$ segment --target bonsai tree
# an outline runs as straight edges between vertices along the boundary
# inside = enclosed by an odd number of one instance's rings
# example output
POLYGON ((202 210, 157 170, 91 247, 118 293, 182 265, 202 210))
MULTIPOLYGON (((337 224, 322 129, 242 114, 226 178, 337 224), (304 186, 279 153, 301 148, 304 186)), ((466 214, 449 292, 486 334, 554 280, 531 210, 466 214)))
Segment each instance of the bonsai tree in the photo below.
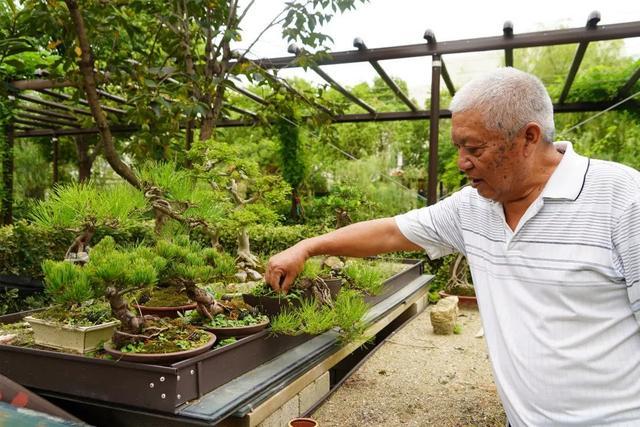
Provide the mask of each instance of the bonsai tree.
POLYGON ((218 252, 212 248, 203 249, 198 245, 189 241, 186 237, 182 236, 174 241, 161 240, 157 242, 153 252, 166 261, 159 273, 160 283, 180 288, 184 287, 187 295, 191 300, 197 303, 197 311, 204 317, 210 319, 224 311, 224 306, 213 298, 209 293, 198 287, 197 283, 232 275, 234 268, 227 255, 218 252))
POLYGON ((238 278, 242 281, 248 277, 253 280, 258 280, 262 277, 257 271, 260 267, 259 259, 251 252, 248 227, 255 223, 267 224, 276 222, 278 215, 276 211, 276 206, 283 204, 290 189, 281 177, 267 174, 261 171, 257 163, 253 160, 245 157, 241 157, 237 147, 224 143, 218 142, 214 144, 201 143, 196 145, 192 151, 193 157, 201 161, 193 166, 202 178, 207 181, 214 192, 218 194, 219 198, 228 200, 232 206, 222 223, 224 226, 237 230, 237 256, 236 260, 238 267, 246 273, 247 277, 240 273, 238 278))
POLYGON ((154 285, 157 281, 157 272, 165 267, 167 261, 164 258, 157 256, 148 248, 141 246, 128 250, 118 250, 112 237, 105 237, 92 249, 91 260, 84 268, 96 293, 101 293, 108 299, 113 315, 121 322, 120 329, 127 338, 148 338, 148 336, 140 336, 144 329, 147 317, 135 314, 130 310, 125 295, 154 285))
POLYGON ((103 323, 112 319, 111 311, 106 303, 99 303, 99 298, 103 296, 92 284, 86 270, 77 264, 64 261, 45 260, 42 266, 44 274, 44 290, 54 306, 35 316, 61 323, 73 324, 80 326, 88 326, 103 323))
POLYGON ((164 226, 168 220, 173 220, 185 226, 190 230, 200 229, 210 239, 212 247, 219 248, 219 226, 230 206, 229 201, 220 197, 207 183, 197 179, 189 170, 181 169, 174 163, 168 162, 146 163, 137 173, 146 197, 154 211, 156 233, 161 234, 164 226))
POLYGON ((124 182, 99 189, 94 182, 80 184, 76 183, 58 187, 48 199, 38 202, 31 214, 31 218, 35 224, 48 229, 66 229, 78 234, 69 247, 65 255, 65 259, 84 263, 88 261, 88 253, 87 249, 97 229, 101 227, 115 229, 141 221, 142 213, 148 209, 148 205, 142 193, 124 182))

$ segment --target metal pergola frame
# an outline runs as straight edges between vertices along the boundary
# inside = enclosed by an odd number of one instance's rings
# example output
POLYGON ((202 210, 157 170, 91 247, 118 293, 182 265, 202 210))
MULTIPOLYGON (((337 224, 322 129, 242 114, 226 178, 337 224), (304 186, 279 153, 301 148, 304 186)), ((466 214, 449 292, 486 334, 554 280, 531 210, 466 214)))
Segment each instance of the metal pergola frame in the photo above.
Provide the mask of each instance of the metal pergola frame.
MULTIPOLYGON (((640 37, 640 21, 599 26, 600 14, 593 11, 589 16, 585 27, 515 34, 512 22, 505 22, 501 36, 439 42, 431 30, 424 32, 425 43, 381 48, 368 48, 361 38, 354 39, 355 50, 336 52, 317 60, 310 68, 335 89, 367 112, 355 114, 335 114, 325 106, 307 98, 281 78, 277 79, 284 87, 327 115, 333 123, 348 123, 401 120, 430 120, 427 202, 431 204, 437 201, 437 159, 439 120, 451 117, 451 111, 440 108, 440 79, 442 78, 450 94, 455 94, 455 88, 442 57, 448 54, 504 50, 506 66, 513 66, 513 49, 569 44, 578 44, 571 67, 566 77, 562 92, 554 107, 554 112, 579 112, 600 111, 613 107, 628 96, 640 77, 640 68, 634 72, 611 100, 596 103, 590 102, 565 103, 589 42, 640 37), (408 107, 407 111, 379 112, 343 87, 320 67, 327 65, 356 63, 369 62, 393 93, 408 107), (420 110, 385 72, 378 61, 431 56, 431 93, 429 110, 420 110)), ((71 96, 52 89, 76 86, 73 82, 47 80, 45 76, 39 79, 8 82, 9 89, 19 101, 15 118, 7 130, 7 143, 10 149, 16 138, 37 137, 51 137, 55 139, 59 136, 99 134, 98 127, 81 127, 78 116, 91 116, 84 99, 70 106, 71 96), (24 94, 26 90, 37 91, 39 96, 24 94)), ((293 56, 254 60, 253 64, 267 70, 301 67, 299 57, 306 53, 292 44, 289 49, 293 56)), ((217 123, 217 127, 253 126, 257 121, 256 113, 231 105, 225 105, 226 109, 240 114, 245 118, 239 119, 224 118, 217 123)), ((126 113, 118 106, 127 106, 127 99, 98 90, 102 100, 111 102, 111 106, 104 105, 103 109, 111 115, 120 115, 126 113)), ((229 88, 260 105, 267 105, 268 101, 245 89, 238 87, 229 88)), ((113 125, 111 133, 128 134, 141 130, 139 126, 113 125)), ((9 148, 2 159, 5 171, 14 169, 9 148)), ((624 108, 640 108, 640 102, 626 101, 624 108)), ((5 185, 12 187, 11 174, 4 172, 5 185)), ((3 217, 10 220, 11 212, 3 208, 3 217)), ((268 78, 277 78, 269 74, 268 78)))

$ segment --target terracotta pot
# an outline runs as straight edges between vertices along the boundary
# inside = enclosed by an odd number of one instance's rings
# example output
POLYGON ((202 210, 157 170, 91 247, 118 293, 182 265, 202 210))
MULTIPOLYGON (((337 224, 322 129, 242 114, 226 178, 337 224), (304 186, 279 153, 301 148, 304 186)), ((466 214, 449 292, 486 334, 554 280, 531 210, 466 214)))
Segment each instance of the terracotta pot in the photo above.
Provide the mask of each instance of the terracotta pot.
POLYGON ((288 426, 289 427, 314 427, 318 426, 318 422, 310 418, 296 418, 289 421, 288 426))
POLYGON ((471 308, 477 308, 477 300, 475 296, 467 296, 455 295, 451 295, 443 291, 441 291, 438 293, 441 298, 445 298, 449 296, 457 296, 459 300, 458 304, 459 304, 460 307, 471 308))

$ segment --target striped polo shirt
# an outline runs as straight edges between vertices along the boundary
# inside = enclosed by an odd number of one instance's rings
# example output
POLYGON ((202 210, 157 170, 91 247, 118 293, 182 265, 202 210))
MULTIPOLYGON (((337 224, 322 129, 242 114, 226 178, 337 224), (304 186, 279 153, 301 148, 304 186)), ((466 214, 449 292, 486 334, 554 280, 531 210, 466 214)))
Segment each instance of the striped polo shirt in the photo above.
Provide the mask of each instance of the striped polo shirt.
POLYGON ((398 227, 407 238, 425 249, 430 258, 462 252, 468 259, 477 296, 496 384, 510 423, 514 426, 555 426, 640 425, 640 327, 634 316, 640 305, 640 172, 616 163, 591 159, 576 154, 569 142, 559 142, 554 145, 564 155, 538 199, 533 202, 513 232, 507 224, 501 204, 480 196, 474 188, 467 187, 433 206, 411 211, 395 218, 398 227))

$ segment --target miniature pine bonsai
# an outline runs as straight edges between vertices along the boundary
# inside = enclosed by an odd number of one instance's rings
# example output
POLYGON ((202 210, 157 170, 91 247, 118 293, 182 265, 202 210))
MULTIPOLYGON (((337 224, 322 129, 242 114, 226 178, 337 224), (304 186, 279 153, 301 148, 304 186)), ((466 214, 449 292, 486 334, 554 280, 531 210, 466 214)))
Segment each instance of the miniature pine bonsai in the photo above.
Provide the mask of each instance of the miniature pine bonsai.
POLYGON ((131 311, 125 296, 135 291, 152 286, 157 282, 157 271, 162 269, 167 261, 161 257, 157 256, 148 248, 141 246, 126 250, 120 250, 116 248, 115 241, 110 237, 104 237, 92 250, 90 262, 83 268, 86 272, 93 287, 97 293, 102 293, 108 300, 113 314, 121 323, 119 330, 129 339, 148 338, 148 335, 142 335, 147 318, 131 311))
POLYGON ((44 274, 44 291, 53 303, 52 307, 40 313, 33 314, 34 316, 64 324, 80 326, 89 326, 107 322, 113 319, 108 304, 101 299, 101 294, 93 287, 86 270, 77 264, 64 261, 45 260, 42 266, 44 274))

